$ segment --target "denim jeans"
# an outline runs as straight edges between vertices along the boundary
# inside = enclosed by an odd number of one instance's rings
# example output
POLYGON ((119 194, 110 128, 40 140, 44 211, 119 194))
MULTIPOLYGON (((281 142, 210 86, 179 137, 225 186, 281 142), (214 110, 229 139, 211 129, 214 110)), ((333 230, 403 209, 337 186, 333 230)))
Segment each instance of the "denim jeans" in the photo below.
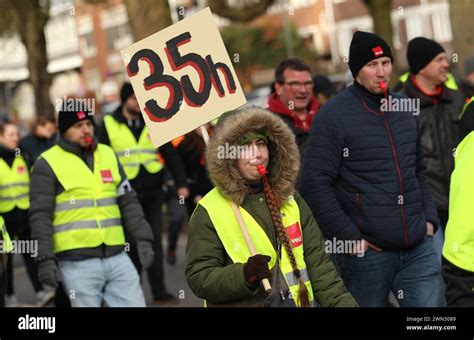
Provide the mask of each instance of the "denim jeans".
POLYGON ((123 252, 120 254, 106 258, 94 258, 78 261, 59 261, 59 267, 63 282, 66 292, 70 299, 72 307, 101 307, 103 302, 110 307, 146 307, 145 303, 143 291, 141 287, 138 274, 129 257, 123 252))
MULTIPOLYGON (((437 259, 441 266, 442 251, 442 247, 443 249, 445 239, 444 234, 444 230, 440 227, 434 235, 433 239, 433 243, 436 254, 437 259)), ((439 281, 440 289, 440 307, 447 307, 446 296, 446 285, 442 277, 441 277, 439 281)))
POLYGON ((362 257, 343 254, 338 258, 343 280, 348 290, 354 297, 361 307, 385 307, 389 291, 393 292, 401 307, 438 307, 440 303, 439 292, 440 265, 436 256, 433 244, 433 237, 428 237, 418 245, 410 250, 390 251, 391 250, 378 252, 370 248, 362 257))

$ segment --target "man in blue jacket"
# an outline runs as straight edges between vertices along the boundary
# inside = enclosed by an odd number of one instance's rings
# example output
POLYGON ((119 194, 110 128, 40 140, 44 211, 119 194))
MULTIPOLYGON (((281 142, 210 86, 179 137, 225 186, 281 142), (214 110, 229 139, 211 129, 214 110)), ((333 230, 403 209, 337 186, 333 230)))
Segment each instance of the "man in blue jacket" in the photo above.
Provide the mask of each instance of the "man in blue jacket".
POLYGON ((358 31, 354 35, 350 46, 349 67, 355 80, 353 85, 347 88, 325 104, 313 121, 303 162, 300 191, 312 210, 328 243, 356 244, 356 247, 330 247, 336 250, 341 274, 347 288, 361 306, 383 307, 391 290, 402 307, 427 306, 438 306, 440 266, 435 255, 432 236, 440 224, 433 199, 429 190, 424 159, 415 117, 418 102, 396 93, 389 92, 387 87, 392 71, 392 55, 390 47, 383 39, 372 33, 358 31))

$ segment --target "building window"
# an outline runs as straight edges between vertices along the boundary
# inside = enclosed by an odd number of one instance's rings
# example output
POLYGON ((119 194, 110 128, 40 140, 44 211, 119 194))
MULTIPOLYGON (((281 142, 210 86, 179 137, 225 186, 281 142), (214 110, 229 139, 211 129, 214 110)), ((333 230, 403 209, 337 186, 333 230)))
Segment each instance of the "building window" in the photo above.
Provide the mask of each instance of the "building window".
POLYGON ((432 18, 434 38, 437 42, 444 42, 451 41, 452 39, 451 22, 450 24, 449 12, 443 11, 437 11, 432 13, 432 18))
POLYGON ((82 48, 82 53, 85 58, 90 58, 96 56, 97 52, 97 48, 95 43, 95 39, 92 31, 80 37, 82 48))
POLYGON ((78 44, 75 22, 74 18, 67 14, 67 13, 59 14, 51 18, 45 28, 48 56, 53 57, 77 51, 77 42, 78 44))
POLYGON ((422 17, 419 15, 407 17, 406 22, 407 37, 407 41, 409 41, 416 37, 422 36, 424 35, 423 28, 423 24, 422 17))
POLYGON ((100 92, 101 80, 100 73, 96 70, 89 70, 85 72, 85 80, 87 88, 88 89, 93 91, 97 93, 100 92))
POLYGON ((109 27, 106 31, 107 37, 107 42, 109 51, 118 51, 124 48, 129 46, 133 43, 128 24, 121 24, 121 25, 109 27))
POLYGON ((80 41, 81 51, 84 58, 90 58, 96 56, 97 51, 93 28, 93 23, 91 15, 83 15, 78 18, 78 33, 80 37, 80 41))

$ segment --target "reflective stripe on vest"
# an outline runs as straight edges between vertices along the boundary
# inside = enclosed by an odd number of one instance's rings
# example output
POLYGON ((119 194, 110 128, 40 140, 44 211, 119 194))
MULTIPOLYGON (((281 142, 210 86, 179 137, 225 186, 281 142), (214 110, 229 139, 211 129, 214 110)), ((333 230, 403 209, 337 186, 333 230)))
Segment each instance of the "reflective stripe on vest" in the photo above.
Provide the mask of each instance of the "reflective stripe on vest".
POLYGON ((53 221, 54 232, 53 237, 54 253, 75 249, 96 247, 104 243, 109 246, 118 245, 123 245, 125 241, 120 210, 117 204, 117 188, 121 179, 117 159, 112 149, 106 145, 98 144, 94 154, 94 174, 79 157, 56 146, 43 153, 41 157, 47 161, 64 189, 62 193, 56 196, 56 203, 53 221))
POLYGON ((443 256, 454 265, 467 271, 474 272, 474 211, 473 207, 474 197, 474 181, 471 179, 474 172, 474 131, 467 135, 455 150, 455 168, 451 176, 449 203, 449 219, 446 227, 445 236, 445 241, 443 249, 443 256))
MULTIPOLYGON (((206 209, 219 237, 222 242, 227 253, 234 263, 246 263, 248 259, 251 255, 241 231, 239 224, 235 218, 229 200, 223 197, 216 187, 203 198, 198 203, 206 209)), ((304 260, 302 232, 300 219, 299 208, 292 196, 281 208, 282 220, 289 236, 293 247, 293 251, 298 267, 305 282, 308 291, 310 303, 313 301, 313 292, 304 260)), ((250 214, 243 208, 239 207, 241 213, 247 227, 250 236, 254 244, 257 254, 267 255, 271 257, 268 268, 272 269, 276 263, 277 255, 276 250, 265 232, 250 214)), ((281 270, 290 289, 292 295, 296 304, 299 288, 299 281, 293 273, 293 269, 285 247, 282 247, 282 251, 280 263, 281 270)))
POLYGON ((140 165, 143 165, 148 172, 152 174, 159 172, 163 167, 158 158, 157 151, 154 147, 148 135, 148 129, 145 125, 143 129, 138 142, 136 141, 135 137, 127 125, 119 122, 112 115, 106 115, 104 118, 105 127, 110 141, 110 145, 117 154, 126 174, 129 179, 135 179, 139 172, 140 165))
MULTIPOLYGON (((0 216, 0 227, 1 231, 0 235, 2 239, 1 239, 3 242, 1 249, 2 249, 2 252, 7 253, 12 251, 13 249, 13 245, 8 233, 6 229, 6 224, 5 226, 4 220, 2 216, 0 216)), ((0 260, 1 262, 1 257, 0 260)))
POLYGON ((0 158, 0 213, 5 213, 11 211, 16 207, 25 210, 29 208, 29 189, 30 177, 26 163, 21 155, 14 158, 11 168, 3 159, 0 158))

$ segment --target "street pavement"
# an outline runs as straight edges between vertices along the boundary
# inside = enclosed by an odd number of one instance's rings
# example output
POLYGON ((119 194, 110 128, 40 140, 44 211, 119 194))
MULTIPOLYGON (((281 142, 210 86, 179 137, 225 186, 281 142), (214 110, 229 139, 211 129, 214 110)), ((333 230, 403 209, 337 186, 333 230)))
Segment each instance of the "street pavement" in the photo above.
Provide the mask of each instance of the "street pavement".
MULTIPOLYGON (((142 283, 148 307, 203 307, 203 302, 194 295, 188 285, 185 279, 184 272, 185 255, 186 235, 181 234, 178 243, 176 264, 172 266, 167 263, 166 259, 164 259, 165 281, 166 286, 169 293, 174 295, 178 300, 178 304, 174 305, 169 304, 158 306, 153 305, 153 299, 146 275, 146 271, 142 275, 142 283)), ((27 307, 35 305, 35 296, 33 288, 27 274, 21 254, 14 254, 14 285, 16 296, 20 303, 27 307)), ((166 238, 166 233, 163 236, 163 249, 167 250, 166 238)), ((54 307, 54 303, 50 303, 47 307, 54 307)))

